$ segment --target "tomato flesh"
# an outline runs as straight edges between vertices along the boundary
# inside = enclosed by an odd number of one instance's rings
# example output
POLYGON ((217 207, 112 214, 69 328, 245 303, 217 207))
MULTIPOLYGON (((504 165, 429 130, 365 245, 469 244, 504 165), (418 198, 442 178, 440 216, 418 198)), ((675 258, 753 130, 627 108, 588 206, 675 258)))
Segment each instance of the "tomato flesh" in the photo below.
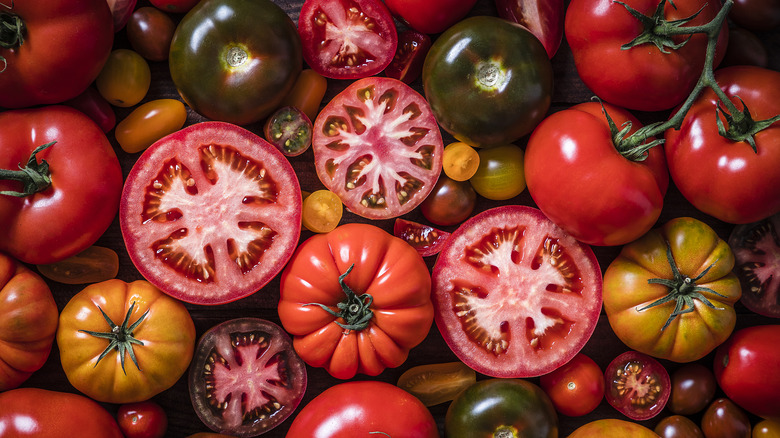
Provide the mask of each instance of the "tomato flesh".
POLYGON ((776 318, 780 317, 780 213, 761 221, 737 226, 733 229, 728 243, 734 252, 736 263, 734 270, 742 286, 742 295, 740 300, 749 310, 762 315, 776 318))
POLYGON ((606 394, 607 402, 628 417, 634 420, 645 420, 655 417, 663 410, 669 398, 671 391, 671 385, 668 373, 660 363, 651 357, 635 351, 628 351, 615 358, 607 367, 605 372, 606 394))
POLYGON ((394 224, 394 235, 410 244, 423 257, 431 256, 439 253, 444 244, 451 234, 431 226, 408 220, 397 218, 394 224))

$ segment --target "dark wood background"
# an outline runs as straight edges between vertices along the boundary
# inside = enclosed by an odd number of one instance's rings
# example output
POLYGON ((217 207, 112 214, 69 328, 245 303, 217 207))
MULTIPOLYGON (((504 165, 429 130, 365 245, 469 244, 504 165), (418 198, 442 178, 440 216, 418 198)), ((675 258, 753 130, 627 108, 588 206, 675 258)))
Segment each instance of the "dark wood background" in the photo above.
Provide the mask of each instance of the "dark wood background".
MULTIPOLYGON (((187 305, 196 325, 198 336, 220 322, 239 317, 258 317, 279 323, 276 308, 279 296, 279 276, 253 296, 232 303, 218 306, 187 305)), ((186 374, 174 386, 153 398, 166 410, 169 420, 168 437, 184 437, 192 433, 209 431, 196 415, 190 403, 186 374)), ((577 76, 570 50, 565 40, 553 60, 555 88, 551 113, 588 100, 593 96, 577 76)), ((396 383, 399 376, 408 369, 417 365, 453 361, 457 359, 446 345, 434 324, 428 336, 423 343, 411 351, 408 359, 400 368, 387 370, 377 377, 358 376, 354 380, 373 379, 396 383)), ((613 358, 628 349, 613 333, 606 319, 602 316, 592 337, 582 351, 604 368, 613 358)), ((672 183, 666 196, 659 224, 680 216, 693 216, 712 226, 723 239, 727 238, 733 227, 697 211, 684 199, 672 183)), ((55 345, 46 364, 22 386, 77 392, 68 382, 60 365, 58 349, 55 345)), ((117 219, 96 244, 117 250, 120 260, 119 278, 128 281, 142 278, 127 256, 117 219)), ((170 78, 167 62, 150 62, 152 73, 152 86, 143 102, 161 98, 180 98, 170 78)), ((604 401, 595 411, 585 417, 573 418, 559 415, 559 436, 565 436, 581 425, 599 418, 625 418, 604 401)), ((297 173, 303 190, 312 191, 323 188, 314 171, 313 154, 310 150, 300 156, 290 159, 297 173)), ((340 383, 321 368, 308 367, 308 389, 299 409, 328 387, 340 383)), ((780 38, 776 32, 760 34, 770 54, 770 68, 780 70, 780 38)), ((738 304, 737 328, 760 324, 775 323, 779 321, 753 314, 738 304)), ((49 282, 60 310, 81 287, 49 282)), ((593 247, 603 271, 617 254, 620 247, 593 247)), ((121 162, 124 174, 128 173, 139 154, 126 154, 118 146, 111 131, 109 135, 121 162)), ((275 0, 296 23, 303 0, 275 0)), ((497 15, 493 0, 479 0, 469 15, 497 15)), ((347 81, 330 80, 324 103, 348 85, 347 81)), ((430 408, 443 435, 443 421, 448 405, 444 403, 430 408)), ((644 123, 666 119, 668 112, 636 114, 644 123)), ((284 437, 293 417, 268 433, 266 437, 284 437)), ((527 191, 507 203, 536 206, 527 191)), ((479 197, 475 213, 501 204, 479 197)), ((130 48, 123 29, 116 35, 115 48, 130 48)), ((345 210, 342 223, 368 221, 345 210)), ((187 124, 203 121, 203 117, 188 109, 187 124)), ((393 220, 371 222, 392 233, 393 220)), ((403 218, 426 222, 421 213, 417 209, 403 218)), ((134 108, 116 108, 117 120, 122 120, 134 108)), ((641 423, 651 428, 669 412, 664 412, 660 416, 641 423)), ((699 361, 711 368, 713 353, 699 361)), ((262 125, 245 126, 262 136, 262 125)), ((663 361, 671 372, 681 365, 663 361)), ((313 234, 304 230, 301 236, 301 242, 313 234)), ((419 78, 412 86, 423 92, 419 78)), ((116 412, 117 405, 104 404, 112 412, 116 412)), ((446 144, 455 139, 443 132, 446 144)), ((140 0, 137 7, 149 5, 147 0, 140 0)), ((426 261, 431 268, 436 258, 430 257, 426 261)), ((524 147, 526 137, 516 143, 524 147)), ((182 15, 171 15, 178 22, 182 15)), ((450 232, 456 227, 444 227, 450 232)), ((539 379, 528 379, 537 384, 539 379)), ((691 417, 698 423, 699 417, 691 417)))

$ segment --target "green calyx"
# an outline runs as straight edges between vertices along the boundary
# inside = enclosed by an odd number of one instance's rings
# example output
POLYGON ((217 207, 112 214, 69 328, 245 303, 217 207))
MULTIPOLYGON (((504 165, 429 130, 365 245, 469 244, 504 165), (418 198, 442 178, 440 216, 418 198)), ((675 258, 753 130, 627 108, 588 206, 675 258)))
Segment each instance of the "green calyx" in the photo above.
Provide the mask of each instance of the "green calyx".
POLYGON ((29 196, 33 194, 47 189, 51 184, 51 177, 48 163, 44 160, 38 161, 36 155, 40 152, 55 144, 56 140, 38 147, 33 151, 26 165, 22 166, 19 162, 19 170, 12 170, 0 169, 0 180, 14 180, 22 182, 23 188, 21 192, 13 191, 0 191, 0 195, 5 195, 19 197, 29 196))
POLYGON ((610 129, 613 143, 620 154, 627 159, 633 161, 644 161, 648 156, 648 151, 652 148, 663 143, 664 139, 655 139, 648 141, 652 131, 657 127, 658 123, 652 124, 639 128, 634 134, 628 135, 632 128, 632 122, 628 121, 621 125, 620 130, 606 110, 602 102, 602 111, 606 118, 610 129))
POLYGON ((116 350, 120 357, 120 361, 123 372, 126 376, 125 365, 125 353, 128 354, 138 370, 141 371, 134 353, 133 345, 145 345, 133 336, 133 332, 149 313, 148 308, 135 322, 128 326, 130 317, 133 312, 135 305, 134 301, 128 310, 124 320, 120 325, 116 325, 104 311, 99 306, 98 308, 106 321, 110 327, 110 331, 106 332, 99 332, 83 330, 78 331, 97 337, 109 340, 109 344, 97 359, 95 368, 101 360, 112 351, 116 350))
POLYGON ((753 136, 759 132, 767 128, 780 119, 780 115, 777 115, 772 118, 758 121, 754 121, 749 110, 742 99, 736 96, 742 104, 743 109, 741 111, 734 108, 731 113, 726 109, 721 106, 722 101, 719 101, 716 110, 717 115, 716 120, 719 134, 723 137, 736 142, 747 142, 756 154, 757 148, 753 136), (721 118, 721 114, 725 118, 729 128, 725 127, 721 118))
POLYGON ((366 293, 358 295, 347 285, 345 284, 344 280, 354 267, 354 263, 344 273, 340 275, 338 281, 347 298, 337 304, 338 311, 334 311, 329 307, 320 303, 308 303, 303 305, 316 305, 335 317, 342 319, 344 323, 336 321, 335 323, 342 328, 348 331, 354 330, 359 331, 364 329, 369 326, 370 321, 373 317, 373 312, 370 307, 373 301, 373 297, 366 293))
POLYGON ((720 297, 726 298, 725 296, 709 288, 699 286, 695 283, 706 275, 713 265, 709 266, 705 269, 697 276, 692 278, 680 273, 672 254, 671 248, 668 242, 666 242, 667 250, 666 255, 673 273, 673 279, 659 278, 648 279, 648 283, 653 284, 660 284, 670 288, 667 295, 644 307, 638 309, 639 312, 664 304, 668 302, 675 301, 675 307, 661 330, 665 330, 676 317, 683 314, 693 312, 695 308, 694 300, 698 300, 711 308, 720 310, 721 308, 715 307, 701 292, 708 292, 720 297))
MULTIPOLYGON (((24 36, 26 28, 21 18, 17 15, 9 12, 4 11, 0 13, 0 47, 6 49, 13 49, 22 45, 24 41, 24 36)), ((0 56, 0 60, 4 63, 1 72, 4 71, 7 65, 7 62, 4 57, 0 56)), ((9 7, 1 3, 0 5, 9 9, 13 9, 13 4, 9 7)))
MULTIPOLYGON (((688 23, 701 13, 704 7, 692 15, 686 18, 672 21, 667 21, 664 16, 664 11, 666 0, 661 0, 652 16, 647 16, 624 3, 617 0, 613 1, 623 6, 636 18, 642 23, 644 29, 642 33, 628 43, 620 47, 625 50, 644 44, 653 44, 663 53, 670 53, 668 49, 677 50, 686 44, 692 35, 691 33, 687 39, 677 44, 672 37, 679 34, 679 29, 688 23)), ((669 0, 669 4, 675 6, 673 2, 669 0)))

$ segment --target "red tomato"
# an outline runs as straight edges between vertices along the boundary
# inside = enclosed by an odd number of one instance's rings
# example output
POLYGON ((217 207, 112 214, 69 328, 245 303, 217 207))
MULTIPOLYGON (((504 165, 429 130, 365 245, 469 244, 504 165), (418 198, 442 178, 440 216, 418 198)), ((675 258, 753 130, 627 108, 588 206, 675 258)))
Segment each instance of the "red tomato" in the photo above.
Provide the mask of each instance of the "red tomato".
POLYGON ((282 274, 278 314, 285 329, 294 336, 294 346, 297 353, 311 366, 323 367, 334 377, 345 379, 354 377, 356 373, 377 375, 385 369, 399 366, 406 360, 409 350, 422 342, 428 334, 433 318, 433 311, 430 299, 430 275, 422 257, 408 244, 373 225, 356 223, 341 226, 326 234, 318 234, 301 244, 282 274))
POLYGON ((404 219, 396 218, 394 225, 394 235, 410 244, 423 257, 431 256, 439 253, 444 243, 449 238, 450 233, 431 226, 404 219))
POLYGON ((337 194, 347 208, 358 215, 372 219, 386 219, 403 215, 418 206, 432 190, 442 170, 443 143, 437 122, 428 104, 422 96, 403 82, 391 78, 373 77, 354 82, 330 101, 323 109, 315 121, 312 145, 317 173, 323 184, 330 190, 337 194))
POLYGON ((396 52, 391 62, 385 70, 385 76, 400 80, 408 84, 412 83, 421 76, 424 61, 427 54, 431 47, 432 43, 431 38, 426 34, 408 29, 399 34, 399 39, 396 52))
MULTIPOLYGON (((663 149, 652 148, 644 161, 635 161, 623 155, 617 148, 601 106, 593 101, 577 105, 549 116, 533 132, 526 147, 525 162, 526 183, 531 196, 545 215, 577 239, 591 245, 621 245, 632 241, 646 233, 656 223, 663 206, 663 198, 669 185, 663 149)), ((627 122, 631 123, 631 134, 641 127, 639 121, 626 111, 604 103, 605 109, 618 127, 627 122)))
POLYGON ((205 122, 189 126, 159 140, 142 154, 128 175, 120 207, 120 225, 130 258, 144 277, 169 295, 187 302, 202 304, 220 304, 240 299, 253 294, 280 272, 297 245, 301 226, 301 195, 298 180, 291 165, 279 151, 260 137, 238 126, 223 122, 205 122))
POLYGON ((149 400, 141 402, 120 405, 117 414, 117 422, 125 438, 163 438, 167 430, 168 422, 167 415, 161 406, 153 401, 149 400))
POLYGON ((531 377, 548 373, 568 362, 579 352, 594 331, 601 308, 601 271, 592 250, 565 233, 536 209, 524 206, 502 206, 485 211, 464 222, 447 240, 433 269, 433 295, 436 323, 444 339, 459 359, 480 373, 495 377, 531 377))
POLYGON ((88 117, 75 109, 64 106, 49 106, 0 113, 0 126, 7 127, 0 132, 0 144, 4 145, 0 162, 0 185, 0 191, 29 192, 29 196, 17 197, 6 194, 0 195, 0 227, 4 236, 0 240, 0 249, 26 263, 37 264, 53 263, 71 256, 91 246, 107 229, 116 215, 122 188, 122 171, 111 145, 102 130, 88 117), (33 150, 51 142, 55 143, 34 155, 33 150), (24 166, 28 171, 21 172, 18 166, 24 166), (35 170, 33 179, 28 172, 35 170), (36 180, 40 174, 44 180, 36 180), (50 185, 44 182, 50 177, 50 185), (30 183, 29 189, 23 186, 30 183))
POLYGON ((748 29, 756 31, 769 31, 776 30, 780 24, 780 2, 776 0, 735 0, 732 8, 729 12, 729 17, 736 23, 748 29))
MULTIPOLYGON (((679 104, 688 96, 695 85, 704 66, 707 38, 705 34, 694 34, 682 47, 675 49, 665 45, 666 54, 649 42, 626 50, 621 47, 643 34, 644 24, 628 10, 626 5, 646 16, 652 16, 658 5, 658 0, 626 0, 624 4, 610 0, 572 0, 567 9, 565 21, 565 34, 573 53, 577 72, 589 89, 604 100, 621 107, 644 111, 655 111, 669 109, 679 104)), ((703 25, 712 20, 720 9, 720 3, 704 0, 676 0, 672 2, 666 2, 660 18, 669 21, 679 20, 698 14, 683 26, 703 25)), ((727 25, 724 21, 717 43, 715 66, 723 58, 728 40, 727 25)), ((688 34, 671 37, 676 45, 687 40, 688 34)))
POLYGON ((95 401, 81 395, 34 388, 20 388, 0 393, 0 407, 0 430, 4 436, 46 438, 58 438, 75 434, 80 438, 123 438, 123 435, 111 414, 95 401))
POLYGON ((764 325, 744 328, 733 333, 731 337, 717 349, 714 361, 714 372, 718 383, 729 399, 749 412, 774 421, 780 421, 780 372, 780 351, 777 347, 780 342, 780 325, 764 325))
POLYGON ((306 0, 301 8, 298 24, 298 31, 301 38, 304 59, 311 68, 325 77, 340 79, 354 79, 367 77, 379 73, 391 62, 396 51, 398 36, 392 17, 384 4, 381 0, 306 0))
POLYGON ((79 95, 74 98, 67 100, 62 104, 73 107, 84 113, 100 126, 104 133, 111 131, 116 126, 116 116, 112 106, 99 92, 95 86, 89 86, 79 95))
POLYGON ((47 2, 23 1, 9 2, 7 6, 2 6, 3 12, 2 22, 3 30, 0 57, 3 70, 0 76, 0 107, 19 108, 42 104, 59 103, 75 97, 81 93, 94 81, 108 57, 113 44, 114 30, 110 9, 106 0, 56 0, 47 2))
POLYGON ((614 359, 607 367, 605 372, 606 396, 607 402, 620 412, 633 420, 641 421, 655 417, 663 410, 671 394, 671 382, 667 371, 658 361, 647 355, 634 351, 627 351, 614 359))
POLYGON ((429 410, 416 398, 402 389, 388 383, 376 381, 354 381, 335 385, 327 389, 317 396, 299 412, 291 425, 286 437, 291 438, 324 438, 378 436, 427 438, 439 438, 437 426, 429 410))
POLYGON ((429 34, 435 34, 440 33, 465 17, 475 4, 477 0, 428 0, 424 1, 414 0, 384 0, 388 7, 393 14, 409 26, 418 31, 429 34))
MULTIPOLYGON (((754 135, 756 148, 755 152, 747 141, 733 141, 719 135, 716 120, 716 111, 718 99, 713 91, 707 88, 697 99, 686 115, 680 130, 668 129, 665 134, 666 142, 664 147, 671 177, 683 196, 699 210, 725 222, 741 224, 759 221, 780 211, 780 124, 776 123, 754 135)), ((780 72, 749 66, 735 66, 716 71, 715 78, 721 88, 738 109, 742 110, 742 100, 755 121, 769 119, 780 113, 780 72)), ((735 135, 743 129, 734 125, 735 135)), ((728 120, 721 114, 721 121, 728 125, 728 120)))
POLYGON ((552 59, 559 47, 563 37, 565 9, 564 0, 495 0, 498 16, 504 19, 518 23, 529 29, 542 43, 548 53, 548 57, 552 59))
POLYGON ((603 372, 594 360, 579 352, 572 360, 550 373, 540 377, 540 385, 550 398, 556 410, 565 416, 582 416, 591 412, 603 401, 605 390, 603 372))

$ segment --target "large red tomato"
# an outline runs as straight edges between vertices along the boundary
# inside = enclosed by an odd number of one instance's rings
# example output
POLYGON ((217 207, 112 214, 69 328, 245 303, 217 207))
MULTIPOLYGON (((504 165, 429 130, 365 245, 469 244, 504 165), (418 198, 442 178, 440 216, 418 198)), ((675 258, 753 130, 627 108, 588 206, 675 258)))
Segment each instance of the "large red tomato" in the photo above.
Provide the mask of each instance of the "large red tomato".
MULTIPOLYGON (((665 134, 666 142, 664 146, 671 176, 680 191, 696 208, 725 222, 741 224, 756 222, 780 211, 780 123, 774 123, 754 135, 755 151, 748 142, 737 139, 746 131, 750 132, 753 127, 750 122, 729 122, 722 113, 720 119, 730 130, 731 139, 720 136, 716 118, 719 98, 708 88, 697 99, 686 115, 680 130, 668 129, 665 134)), ((714 76, 721 88, 739 110, 743 110, 742 100, 754 122, 769 119, 780 114, 780 72, 751 66, 734 66, 717 71, 714 76)))
POLYGON ((103 131, 87 116, 73 108, 62 106, 50 106, 41 108, 6 111, 0 114, 0 143, 4 146, 0 157, 0 251, 4 251, 24 262, 34 264, 54 263, 80 252, 94 243, 107 229, 116 215, 122 188, 122 172, 117 157, 103 131), (18 197, 6 192, 25 192, 26 196, 18 197), (36 149, 51 143, 49 147, 35 153, 36 149))
MULTIPOLYGON (((678 0, 666 2, 660 16, 654 17, 659 0, 627 0, 621 3, 610 0, 572 0, 567 9, 565 21, 565 34, 573 53, 577 72, 587 86, 597 95, 608 102, 625 108, 646 111, 657 111, 671 108, 684 100, 694 87, 704 66, 707 38, 705 34, 694 34, 682 47, 676 48, 664 42, 661 35, 626 50, 622 47, 644 33, 645 25, 629 11, 629 7, 644 15, 667 21, 681 20, 699 13, 683 26, 703 25, 712 20, 720 9, 720 2, 703 0, 678 0), (658 40, 664 51, 650 41, 658 40)), ((717 43, 715 66, 723 59, 728 39, 727 26, 724 21, 717 43)), ((688 35, 671 36, 672 44, 679 44, 687 40, 688 35)))
POLYGON ((646 233, 656 222, 662 210, 664 196, 668 186, 668 175, 663 151, 658 148, 649 149, 646 156, 631 157, 629 151, 621 151, 614 141, 615 132, 611 130, 603 109, 607 111, 618 128, 627 122, 631 124, 629 135, 641 127, 639 121, 626 111, 612 105, 587 102, 556 113, 544 119, 531 135, 526 149, 525 162, 526 180, 529 192, 540 209, 555 223, 582 242, 593 245, 620 245, 630 242, 646 233))
POLYGON ((330 387, 316 397, 299 412, 291 425, 286 437, 293 438, 326 438, 386 436, 392 437, 439 438, 437 425, 428 409, 412 395, 392 384, 376 381, 354 381, 343 383, 330 387))
POLYGON ((409 350, 419 344, 427 336, 434 318, 430 295, 430 275, 422 258, 412 246, 373 225, 354 223, 340 226, 330 233, 315 235, 300 246, 282 274, 278 314, 285 329, 294 336, 294 348, 303 360, 312 366, 324 367, 333 376, 344 379, 352 378, 357 372, 376 376, 386 368, 399 366, 406 360, 409 350))
POLYGON ((466 16, 477 0, 428 0, 424 1, 414 0, 384 0, 392 13, 412 28, 421 32, 429 34, 440 33, 466 16))
POLYGON ((97 77, 108 57, 113 44, 114 28, 111 10, 106 0, 57 0, 51 1, 15 0, 2 6, 2 17, 0 21, 3 31, 0 37, 0 56, 3 66, 0 76, 0 106, 8 108, 18 108, 42 104, 59 103, 75 97, 85 90, 97 77))
POLYGON ((592 250, 564 232, 536 209, 524 206, 502 206, 485 211, 464 222, 446 241, 433 269, 433 295, 436 323, 445 341, 460 359, 478 372, 496 377, 531 377, 548 373, 570 361, 586 343, 595 329, 601 308, 601 271, 592 250))
POLYGON ((144 277, 169 295, 187 302, 202 304, 220 304, 241 299, 256 292, 279 272, 292 254, 299 239, 301 223, 301 195, 299 183, 290 163, 275 147, 251 132, 232 124, 221 122, 203 122, 188 127, 162 138, 144 152, 128 175, 120 207, 120 225, 130 258, 144 277))

